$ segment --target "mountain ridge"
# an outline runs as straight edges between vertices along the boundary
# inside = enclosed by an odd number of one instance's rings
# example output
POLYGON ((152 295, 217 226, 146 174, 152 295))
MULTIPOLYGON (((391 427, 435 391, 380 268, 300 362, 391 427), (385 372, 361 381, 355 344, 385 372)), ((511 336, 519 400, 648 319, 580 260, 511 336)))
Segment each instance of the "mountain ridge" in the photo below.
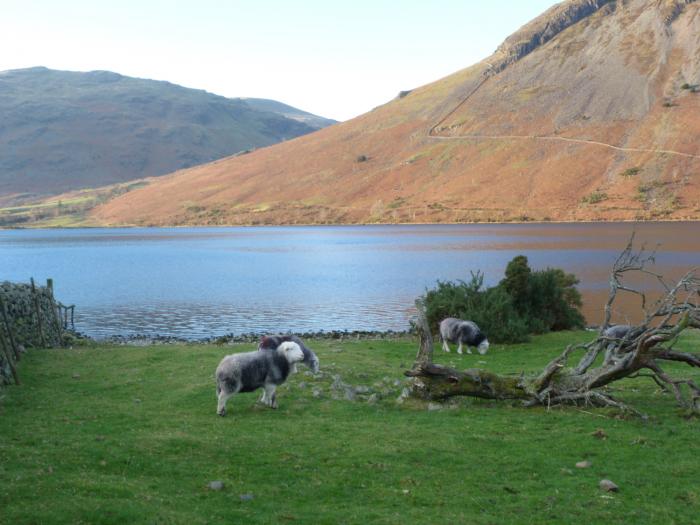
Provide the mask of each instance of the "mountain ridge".
POLYGON ((277 102, 260 99, 231 99, 200 90, 182 87, 170 82, 130 77, 108 71, 74 72, 36 67, 0 72, 0 194, 39 193, 51 194, 84 187, 92 187, 161 175, 244 151, 268 145, 314 131, 333 122, 277 102))
POLYGON ((355 119, 273 146, 169 175, 94 208, 90 219, 104 225, 189 225, 473 222, 629 220, 683 220, 700 218, 700 142, 700 9, 695 1, 671 0, 569 0, 551 8, 515 33, 490 57, 454 74, 411 91, 355 119), (497 72, 495 64, 518 54, 497 72))

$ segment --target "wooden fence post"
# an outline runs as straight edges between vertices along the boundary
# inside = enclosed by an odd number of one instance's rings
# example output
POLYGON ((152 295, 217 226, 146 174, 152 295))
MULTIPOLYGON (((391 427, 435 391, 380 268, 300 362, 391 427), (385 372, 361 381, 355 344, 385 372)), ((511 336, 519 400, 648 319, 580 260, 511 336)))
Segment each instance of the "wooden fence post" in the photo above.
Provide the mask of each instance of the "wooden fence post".
POLYGON ((47 280, 47 288, 49 292, 50 301, 51 305, 51 309, 53 313, 53 322, 58 338, 58 342, 59 348, 63 346, 62 328, 60 318, 60 313, 59 308, 55 300, 53 289, 53 279, 49 278, 47 280))
POLYGON ((37 319, 38 329, 40 337, 41 342, 44 347, 48 347, 47 341, 44 334, 42 323, 39 300, 34 280, 32 277, 30 280, 33 299, 34 306, 37 319))

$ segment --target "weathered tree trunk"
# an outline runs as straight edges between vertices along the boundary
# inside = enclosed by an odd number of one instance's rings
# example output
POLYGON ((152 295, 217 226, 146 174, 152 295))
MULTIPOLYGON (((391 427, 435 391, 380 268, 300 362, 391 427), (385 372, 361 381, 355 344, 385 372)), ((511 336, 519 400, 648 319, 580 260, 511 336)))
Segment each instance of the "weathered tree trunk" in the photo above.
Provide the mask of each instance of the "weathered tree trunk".
POLYGON ((614 407, 638 413, 599 389, 611 383, 630 376, 641 377, 639 371, 648 370, 652 379, 674 394, 679 406, 700 415, 700 387, 691 379, 676 379, 667 374, 658 363, 665 361, 683 362, 692 367, 700 367, 700 355, 674 350, 673 345, 687 327, 700 327, 700 280, 692 270, 674 286, 669 286, 661 276, 649 271, 646 266, 654 262, 654 254, 645 255, 644 248, 637 252, 632 249, 633 237, 614 265, 610 281, 610 295, 605 308, 605 322, 595 340, 585 345, 569 346, 536 377, 515 377, 499 375, 485 370, 475 369, 460 371, 432 363, 432 340, 422 305, 418 302, 418 320, 417 327, 420 338, 420 348, 413 369, 405 373, 413 379, 410 391, 412 396, 423 399, 443 400, 453 396, 467 396, 500 400, 522 400, 525 406, 566 404, 614 407), (629 328, 621 339, 604 335, 610 324, 613 303, 620 291, 641 295, 645 318, 640 325, 629 328), (630 272, 641 272, 655 277, 664 286, 666 294, 647 311, 645 294, 623 285, 623 277, 630 272), (568 358, 577 350, 586 350, 576 367, 567 367, 568 358), (605 352, 603 362, 598 367, 593 366, 601 352, 605 352))

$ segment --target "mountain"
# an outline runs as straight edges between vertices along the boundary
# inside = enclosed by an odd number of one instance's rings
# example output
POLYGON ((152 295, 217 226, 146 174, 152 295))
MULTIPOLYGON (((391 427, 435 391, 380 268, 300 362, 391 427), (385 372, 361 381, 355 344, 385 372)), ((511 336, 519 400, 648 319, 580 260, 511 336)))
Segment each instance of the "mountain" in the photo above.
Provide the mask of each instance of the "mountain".
POLYGON ((73 189, 100 186, 163 174, 211 161, 240 152, 266 146, 312 132, 333 122, 276 102, 257 99, 229 99, 199 90, 189 89, 166 82, 132 78, 106 71, 78 72, 57 71, 39 67, 0 72, 0 194, 53 194, 73 189))
POLYGON ((700 219, 700 4, 690 0, 569 0, 555 6, 508 38, 493 55, 479 63, 429 85, 400 93, 396 99, 358 118, 243 156, 225 159, 164 177, 94 208, 91 220, 101 224, 236 224, 495 221, 562 220, 700 219))
POLYGON ((248 104, 252 108, 261 111, 269 112, 278 114, 290 119, 304 123, 315 129, 320 129, 331 125, 337 123, 337 121, 312 114, 298 109, 283 103, 274 100, 254 98, 242 98, 241 100, 248 104))

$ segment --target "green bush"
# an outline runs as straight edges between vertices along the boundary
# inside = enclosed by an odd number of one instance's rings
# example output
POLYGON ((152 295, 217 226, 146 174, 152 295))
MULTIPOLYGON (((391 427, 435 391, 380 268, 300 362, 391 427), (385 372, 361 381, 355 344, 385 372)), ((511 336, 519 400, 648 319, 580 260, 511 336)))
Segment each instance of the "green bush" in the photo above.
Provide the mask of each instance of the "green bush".
POLYGON ((585 320, 579 309, 582 305, 581 296, 576 287, 579 281, 574 275, 565 273, 562 269, 548 268, 548 269, 531 273, 529 281, 528 293, 522 303, 518 304, 518 310, 521 316, 526 319, 529 329, 532 333, 543 333, 580 328, 584 328, 585 320))
POLYGON ((437 288, 428 291, 420 300, 424 307, 430 328, 437 333, 440 321, 447 317, 452 317, 471 320, 477 324, 487 336, 491 342, 500 343, 524 342, 528 340, 528 327, 516 310, 511 296, 501 287, 483 288, 483 276, 482 272, 472 273, 470 282, 459 281, 455 282, 437 281, 437 288))
POLYGON ((496 286, 488 288, 483 287, 483 276, 482 272, 472 273, 470 281, 445 282, 438 280, 436 289, 428 290, 419 300, 424 308, 428 322, 432 330, 437 332, 440 321, 448 316, 471 320, 479 325, 492 343, 511 343, 527 341, 529 335, 584 327, 585 320, 580 311, 581 296, 576 287, 579 281, 573 274, 568 274, 561 269, 551 268, 534 272, 529 266, 527 257, 521 255, 514 258, 507 266, 504 279, 496 286))

